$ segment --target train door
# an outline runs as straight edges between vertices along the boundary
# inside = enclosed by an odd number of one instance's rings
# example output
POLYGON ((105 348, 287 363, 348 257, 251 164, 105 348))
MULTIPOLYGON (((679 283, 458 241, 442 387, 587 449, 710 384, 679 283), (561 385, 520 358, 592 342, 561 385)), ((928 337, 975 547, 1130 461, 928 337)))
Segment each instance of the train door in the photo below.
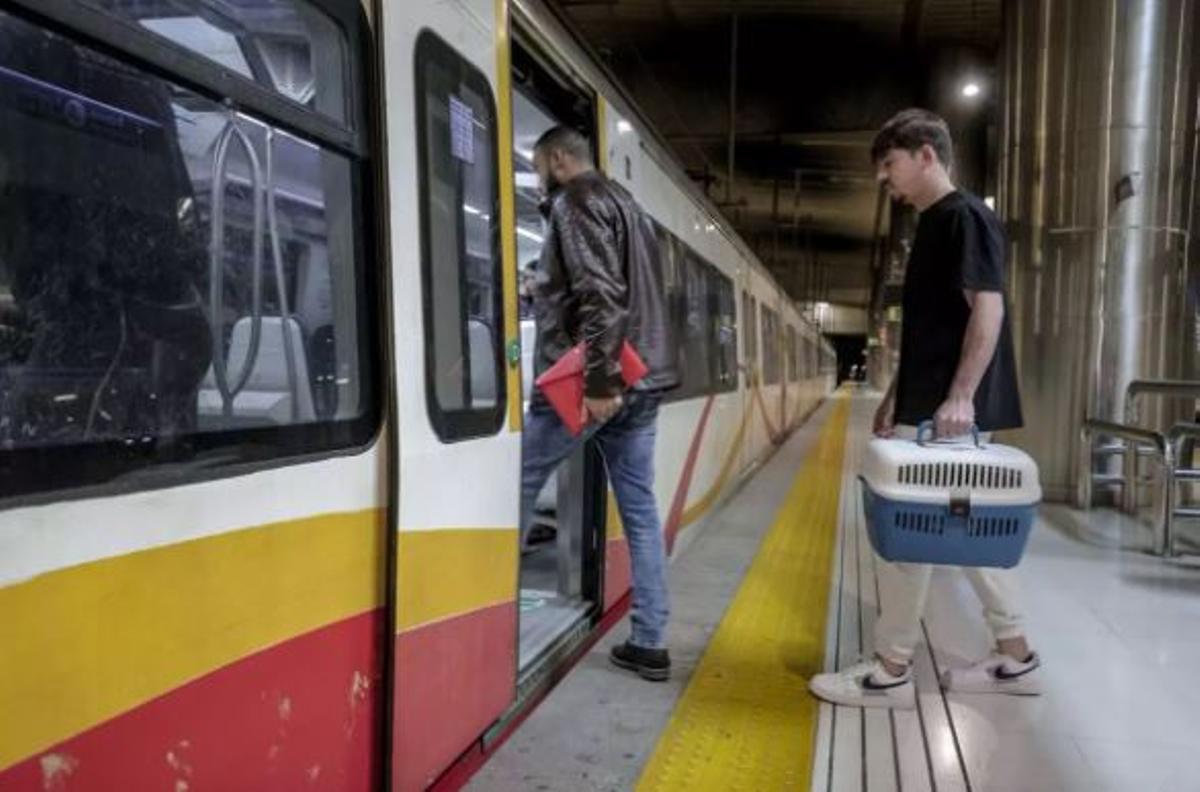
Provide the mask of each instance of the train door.
MULTIPOLYGON (((603 523, 604 469, 595 450, 585 447, 564 461, 541 490, 523 532, 519 579, 519 696, 536 688, 543 676, 563 658, 590 629, 600 598, 600 534, 603 523)), ((595 143, 595 98, 539 49, 518 27, 514 32, 511 63, 515 224, 521 288, 521 338, 525 405, 534 394, 536 334, 532 295, 544 277, 538 270, 545 237, 541 195, 532 151, 540 135, 556 125, 567 125, 579 130, 595 143)))
POLYGON ((426 788, 454 765, 509 708, 515 695, 518 533, 517 529, 521 405, 519 361, 508 353, 518 345, 515 262, 506 252, 507 146, 500 146, 506 105, 498 63, 506 39, 503 26, 488 27, 463 3, 381 3, 381 31, 387 136, 392 284, 395 408, 400 435, 394 561, 391 589, 394 641, 391 674, 391 788, 404 792, 426 788))

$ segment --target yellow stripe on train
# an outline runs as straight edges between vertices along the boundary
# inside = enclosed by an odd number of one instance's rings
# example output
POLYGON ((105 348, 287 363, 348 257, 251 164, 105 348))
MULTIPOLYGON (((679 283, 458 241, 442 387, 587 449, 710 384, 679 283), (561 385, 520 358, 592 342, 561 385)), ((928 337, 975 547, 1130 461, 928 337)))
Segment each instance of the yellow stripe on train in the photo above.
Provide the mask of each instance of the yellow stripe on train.
POLYGON ((384 585, 384 512, 374 509, 277 523, 134 553, 60 570, 0 590, 0 613, 4 614, 4 637, 0 645, 0 765, 5 767, 43 748, 100 723, 202 675, 279 642, 382 605, 384 585))

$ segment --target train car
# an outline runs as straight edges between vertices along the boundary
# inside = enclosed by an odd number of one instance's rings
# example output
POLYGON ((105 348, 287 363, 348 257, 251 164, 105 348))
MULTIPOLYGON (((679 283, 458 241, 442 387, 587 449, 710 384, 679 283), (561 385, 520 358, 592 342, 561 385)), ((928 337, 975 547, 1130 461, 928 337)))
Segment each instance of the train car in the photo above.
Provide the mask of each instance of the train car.
POLYGON ((656 221, 683 379, 660 411, 655 487, 668 539, 676 554, 714 509, 833 388, 833 352, 685 175, 618 85, 550 9, 533 0, 377 1, 336 0, 6 0, 0 6, 0 587, 0 790, 454 788, 629 606, 629 554, 596 451, 569 459, 543 494, 528 542, 517 531, 522 412, 530 390, 531 321, 522 315, 521 274, 544 242, 530 148, 549 125, 570 124, 591 138, 600 167, 631 190, 656 221))

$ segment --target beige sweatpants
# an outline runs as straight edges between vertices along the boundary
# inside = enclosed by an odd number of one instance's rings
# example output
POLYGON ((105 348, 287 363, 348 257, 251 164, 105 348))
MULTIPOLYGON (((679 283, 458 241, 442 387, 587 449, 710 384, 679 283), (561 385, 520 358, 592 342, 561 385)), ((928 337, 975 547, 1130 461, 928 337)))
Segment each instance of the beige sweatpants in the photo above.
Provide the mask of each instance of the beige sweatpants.
MULTIPOLYGON (((876 623, 874 634, 876 653, 895 663, 906 664, 910 662, 921 637, 920 621, 924 613, 933 566, 926 564, 892 563, 879 558, 877 568, 881 613, 876 623)), ((983 605, 983 615, 995 639, 1002 640, 1024 636, 1023 618, 1019 609, 1019 596, 1016 576, 1012 570, 989 568, 960 567, 983 605)), ((916 427, 897 426, 896 437, 916 438, 916 427)))

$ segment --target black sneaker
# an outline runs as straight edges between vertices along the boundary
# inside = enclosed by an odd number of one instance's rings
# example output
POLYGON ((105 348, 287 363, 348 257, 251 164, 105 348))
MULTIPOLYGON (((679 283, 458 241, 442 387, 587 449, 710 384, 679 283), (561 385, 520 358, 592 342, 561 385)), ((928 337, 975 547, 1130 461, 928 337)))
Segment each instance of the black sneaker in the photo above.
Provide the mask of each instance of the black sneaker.
POLYGON ((670 663, 669 654, 666 649, 654 649, 639 647, 627 641, 613 647, 610 653, 610 661, 618 667, 634 671, 644 679, 652 681, 667 681, 670 676, 670 663))

